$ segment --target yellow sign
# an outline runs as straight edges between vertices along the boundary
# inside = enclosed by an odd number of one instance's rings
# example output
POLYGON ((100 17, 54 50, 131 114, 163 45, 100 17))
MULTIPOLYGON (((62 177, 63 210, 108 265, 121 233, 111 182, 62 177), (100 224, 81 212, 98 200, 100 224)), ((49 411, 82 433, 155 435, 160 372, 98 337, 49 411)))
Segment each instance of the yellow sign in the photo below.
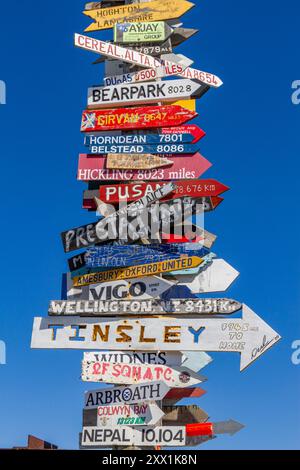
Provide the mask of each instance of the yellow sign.
POLYGON ((174 105, 182 106, 182 107, 191 111, 196 112, 196 100, 194 99, 191 99, 187 100, 181 100, 174 102, 169 103, 169 104, 174 105))
POLYGON ((185 0, 153 0, 153 1, 120 6, 87 10, 82 13, 90 17, 95 21, 91 25, 86 28, 85 31, 93 31, 113 28, 115 24, 120 23, 149 22, 167 20, 179 18, 194 6, 194 4, 185 0))
POLYGON ((131 279, 141 277, 145 277, 179 270, 183 270, 197 267, 203 263, 203 259, 198 257, 193 256, 191 257, 186 257, 154 263, 123 268, 118 268, 113 270, 94 273, 74 277, 73 282, 74 287, 81 287, 105 282, 131 279))

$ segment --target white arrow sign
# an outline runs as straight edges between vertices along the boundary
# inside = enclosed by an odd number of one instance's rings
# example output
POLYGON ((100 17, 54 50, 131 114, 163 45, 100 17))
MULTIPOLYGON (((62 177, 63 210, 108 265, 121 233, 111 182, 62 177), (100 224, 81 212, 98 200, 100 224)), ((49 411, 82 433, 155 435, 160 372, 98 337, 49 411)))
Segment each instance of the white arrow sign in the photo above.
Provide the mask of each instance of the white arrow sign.
POLYGON ((148 427, 132 428, 128 427, 116 428, 84 427, 81 438, 81 446, 88 447, 107 447, 117 445, 127 446, 130 445, 149 447, 160 445, 163 446, 184 446, 186 441, 186 432, 184 426, 178 426, 168 427, 167 426, 154 428, 148 427))
POLYGON ((45 318, 38 317, 34 319, 31 347, 37 349, 104 349, 115 350, 121 346, 123 350, 202 351, 237 352, 241 353, 241 371, 281 339, 279 335, 250 309, 243 305, 243 319, 193 318, 178 318, 160 317, 158 321, 153 322, 153 318, 127 318, 122 320, 102 318, 45 318))
POLYGON ((118 387, 102 388, 102 389, 85 392, 85 400, 84 409, 94 409, 104 405, 110 405, 125 404, 142 403, 146 401, 158 401, 162 400, 169 390, 169 388, 164 382, 153 382, 149 384, 145 384, 133 385, 125 387, 118 387))
POLYGON ((176 284, 176 283, 155 276, 129 280, 113 281, 96 285, 87 286, 80 288, 74 288, 72 279, 70 274, 68 272, 67 281, 67 295, 69 300, 111 301, 116 300, 148 300, 159 296, 176 284))
POLYGON ((157 424, 159 420, 161 420, 164 415, 164 413, 155 402, 147 402, 139 404, 126 404, 120 405, 100 406, 97 410, 97 427, 115 427, 127 425, 136 426, 153 426, 157 424))
POLYGON ((183 285, 189 288, 192 293, 206 293, 226 291, 230 286, 237 278, 239 276, 239 272, 235 269, 223 259, 214 259, 209 267, 195 276, 180 276, 176 275, 176 278, 179 282, 178 286, 183 285))
POLYGON ((97 109, 113 107, 119 107, 138 104, 153 104, 159 102, 173 102, 201 96, 201 95, 207 91, 207 87, 193 81, 184 79, 178 79, 180 80, 150 82, 138 84, 132 84, 130 83, 107 87, 92 87, 88 89, 88 109, 97 109))
POLYGON ((174 388, 179 387, 183 388, 196 385, 207 379, 184 367, 172 367, 163 365, 137 364, 127 364, 97 361, 82 361, 82 373, 81 377, 84 382, 104 382, 114 384, 125 384, 127 385, 139 383, 146 383, 156 381, 161 381, 174 388))
POLYGON ((183 366, 195 372, 199 371, 200 370, 205 367, 213 361, 213 360, 209 355, 204 352, 199 352, 187 351, 184 353, 186 358, 183 364, 183 366))
MULTIPOLYGON (((94 352, 84 352, 83 359, 88 362, 94 361, 97 362, 106 362, 126 364, 147 365, 156 365, 181 366, 185 361, 189 359, 188 355, 177 351, 159 351, 151 352, 147 351, 143 352, 139 351, 138 352, 128 351, 98 351, 94 352)), ((197 353, 198 355, 205 353, 197 353)))

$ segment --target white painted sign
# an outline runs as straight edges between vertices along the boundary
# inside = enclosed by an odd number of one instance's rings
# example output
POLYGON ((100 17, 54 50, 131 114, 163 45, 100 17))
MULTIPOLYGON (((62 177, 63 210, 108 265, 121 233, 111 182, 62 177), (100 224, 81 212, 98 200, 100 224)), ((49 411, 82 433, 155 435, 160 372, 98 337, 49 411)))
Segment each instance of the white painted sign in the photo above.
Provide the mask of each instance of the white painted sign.
POLYGON ((126 364, 101 361, 83 361, 82 363, 82 372, 81 377, 84 382, 103 382, 111 384, 125 384, 127 385, 139 383, 146 383, 156 381, 161 381, 174 388, 179 387, 183 388, 196 385, 207 379, 184 367, 174 367, 163 365, 135 364, 126 364))
POLYGON ((124 84, 107 87, 92 87, 88 89, 88 109, 97 109, 113 107, 119 107, 138 104, 153 104, 159 102, 173 102, 201 96, 202 92, 206 91, 206 87, 199 83, 190 80, 182 79, 169 81, 156 81, 148 83, 134 84, 124 84))
POLYGON ((99 447, 105 447, 117 445, 128 446, 128 445, 147 446, 151 447, 159 445, 164 446, 184 446, 186 441, 186 432, 184 426, 173 426, 169 427, 166 426, 154 428, 148 427, 143 427, 135 429, 129 427, 113 428, 88 427, 84 427, 82 432, 81 443, 82 446, 99 447))
POLYGON ((153 382, 149 384, 143 384, 119 387, 101 388, 103 389, 89 391, 85 392, 85 396, 84 409, 94 409, 100 406, 107 405, 142 403, 146 401, 158 401, 162 400, 169 390, 169 388, 164 382, 153 382))
POLYGON ((102 349, 115 350, 121 347, 124 350, 200 351, 239 352, 241 356, 241 371, 249 365, 278 341, 281 337, 250 309, 244 304, 243 309, 243 318, 202 318, 177 318, 161 317, 155 321, 151 318, 127 318, 123 320, 102 318, 42 318, 38 317, 34 319, 31 347, 37 349, 102 349))
POLYGON ((97 408, 97 427, 122 427, 127 425, 134 426, 153 426, 157 424, 159 420, 161 420, 164 415, 164 413, 155 402, 144 402, 146 403, 134 404, 125 404, 119 405, 101 406, 97 408))
POLYGON ((239 272, 235 269, 223 259, 214 259, 209 267, 195 276, 184 276, 176 275, 176 278, 179 282, 178 286, 183 285, 189 288, 191 292, 196 294, 226 291, 237 278, 239 276, 239 272))
MULTIPOLYGON (((127 280, 113 281, 96 285, 86 286, 79 288, 74 288, 72 279, 70 274, 68 272, 67 281, 67 294, 69 299, 77 300, 106 301, 108 302, 122 300, 148 300, 160 296, 177 283, 155 276, 127 280)), ((55 311, 58 315, 60 310, 56 304, 55 311)), ((113 308, 113 304, 106 304, 106 307, 111 306, 107 309, 113 308)))
POLYGON ((184 361, 188 359, 187 355, 177 351, 167 351, 143 352, 139 351, 135 352, 129 351, 97 351, 95 352, 84 352, 83 357, 84 361, 107 362, 125 364, 138 364, 143 365, 147 364, 151 365, 162 365, 181 366, 184 361))

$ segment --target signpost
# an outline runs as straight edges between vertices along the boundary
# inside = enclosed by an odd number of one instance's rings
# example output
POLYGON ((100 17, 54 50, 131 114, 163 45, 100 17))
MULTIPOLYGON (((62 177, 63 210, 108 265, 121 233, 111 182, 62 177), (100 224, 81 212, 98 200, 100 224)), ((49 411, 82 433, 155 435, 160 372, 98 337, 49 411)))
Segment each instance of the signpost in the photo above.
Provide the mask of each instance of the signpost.
POLYGON ((173 160, 154 155, 148 154, 108 154, 106 161, 106 169, 123 169, 142 170, 160 168, 168 166, 173 165, 173 160))
POLYGON ((106 154, 114 155, 115 161, 120 158, 125 154, 129 154, 131 158, 135 153, 140 155, 134 155, 136 157, 141 157, 141 154, 159 154, 161 155, 166 154, 174 156, 177 154, 183 154, 180 156, 184 156, 186 154, 196 154, 197 146, 190 144, 174 143, 176 144, 163 144, 141 145, 107 145, 89 145, 89 154, 97 154, 101 155, 106 154))
MULTIPOLYGON (((154 21, 156 22, 140 23, 120 23, 114 25, 114 42, 124 44, 139 43, 148 44, 146 43, 164 42, 171 36, 174 31, 166 22, 162 21, 154 21)), ((180 35, 180 31, 176 34, 180 35)))
POLYGON ((186 387, 199 384, 207 379, 184 367, 168 366, 164 365, 136 364, 127 364, 98 361, 84 361, 82 363, 82 372, 81 377, 84 382, 104 382, 112 384, 124 384, 129 385, 139 383, 146 383, 156 381, 161 381, 172 387, 186 387))
POLYGON ((245 426, 233 420, 228 420, 228 421, 213 423, 209 422, 203 423, 194 423, 186 425, 186 434, 191 437, 198 436, 212 436, 218 434, 230 434, 231 436, 243 429, 245 426))
MULTIPOLYGON (((163 406, 163 410, 164 414, 162 424, 167 425, 185 425, 193 423, 205 423, 209 418, 208 414, 203 410, 197 406, 193 405, 183 405, 179 406, 163 406)), ((189 435, 188 431, 186 435, 189 435)))
POLYGON ((110 320, 103 318, 91 318, 79 319, 69 318, 35 318, 34 322, 31 347, 43 349, 102 349, 115 350, 122 345, 122 350, 135 350, 192 351, 239 352, 241 356, 240 371, 247 367, 280 340, 280 336, 248 307, 244 304, 242 318, 227 319, 211 318, 204 319, 198 318, 176 318, 160 317, 153 328, 153 318, 110 320))
POLYGON ((97 410, 97 427, 109 427, 118 428, 119 426, 123 427, 124 425, 139 426, 154 426, 159 422, 164 415, 163 411, 159 407, 155 402, 146 402, 141 404, 122 405, 100 406, 97 410))
POLYGON ((173 164, 165 168, 149 170, 111 170, 106 168, 106 158, 83 154, 79 156, 77 179, 81 181, 140 181, 146 180, 151 181, 157 181, 191 179, 197 179, 211 167, 211 163, 197 152, 192 158, 182 158, 178 156, 173 159, 169 157, 168 159, 173 161, 173 164))
POLYGON ((164 0, 163 2, 158 0, 153 0, 153 1, 115 7, 97 9, 84 11, 84 14, 95 20, 84 31, 94 31, 113 28, 116 23, 137 22, 148 22, 168 20, 178 18, 183 15, 193 7, 193 3, 183 0, 164 0))
POLYGON ((81 127, 81 132, 101 131, 135 129, 149 129, 159 127, 174 126, 178 126, 196 117, 197 113, 178 105, 172 105, 168 104, 161 106, 144 106, 128 108, 118 108, 95 110, 87 110, 83 112, 81 127))
POLYGON ((175 366, 181 366, 189 357, 183 353, 176 351, 143 352, 121 351, 98 351, 94 352, 84 352, 84 361, 89 362, 103 362, 124 364, 137 365, 152 365, 175 366))
POLYGON ((207 86, 188 79, 177 79, 179 80, 165 81, 159 80, 159 81, 136 84, 128 83, 107 87, 92 87, 88 89, 88 109, 99 109, 113 107, 122 107, 127 105, 131 106, 141 104, 154 104, 160 102, 172 102, 180 100, 184 100, 194 98, 200 98, 208 90, 207 86))

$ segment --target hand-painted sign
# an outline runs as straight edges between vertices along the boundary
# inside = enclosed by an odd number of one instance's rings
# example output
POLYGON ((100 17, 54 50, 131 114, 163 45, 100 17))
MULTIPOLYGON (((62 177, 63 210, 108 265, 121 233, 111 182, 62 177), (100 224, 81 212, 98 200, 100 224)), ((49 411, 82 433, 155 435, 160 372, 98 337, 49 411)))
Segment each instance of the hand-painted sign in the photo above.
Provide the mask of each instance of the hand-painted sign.
POLYGON ((137 22, 148 22, 168 20, 178 18, 191 9, 194 5, 193 3, 183 0, 165 0, 162 2, 158 0, 151 1, 121 6, 89 10, 84 11, 84 13, 95 21, 91 24, 84 31, 94 31, 113 28, 116 23, 137 22))
POLYGON ((192 423, 203 423, 207 421, 209 417, 207 413, 199 407, 194 405, 190 405, 186 406, 182 405, 183 406, 163 406, 163 411, 165 414, 163 418, 162 424, 167 425, 184 425, 192 423))
POLYGON ((190 387, 192 388, 173 388, 168 391, 164 398, 163 402, 164 406, 172 406, 176 403, 182 399, 189 398, 199 398, 204 395, 206 391, 198 387, 196 388, 190 387))
POLYGON ((199 436, 213 436, 217 434, 228 434, 233 435, 243 429, 244 425, 233 420, 228 420, 228 421, 213 423, 209 422, 203 423, 198 423, 186 424, 186 432, 187 436, 192 436, 190 437, 199 436))
POLYGON ((86 266, 90 268, 99 267, 122 267, 139 265, 164 261, 170 259, 175 259, 184 256, 193 256, 204 257, 209 253, 209 249, 193 244, 174 244, 170 245, 154 244, 150 244, 148 245, 137 245, 119 246, 111 245, 97 246, 89 249, 85 254, 85 260, 86 266))
POLYGON ((164 231, 161 234, 161 243, 188 243, 192 242, 201 244, 205 247, 211 249, 217 237, 213 234, 194 224, 188 221, 184 222, 178 226, 178 224, 173 227, 168 232, 164 231))
POLYGON ((90 361, 82 361, 82 369, 81 380, 88 382, 104 382, 112 384, 123 384, 128 385, 138 383, 146 383, 156 381, 161 381, 172 387, 186 387, 200 383, 206 380, 205 378, 184 367, 167 366, 163 365, 135 364, 125 364, 108 362, 90 361))
MULTIPOLYGON (((174 155, 179 154, 182 156, 188 154, 195 154, 198 147, 193 144, 176 143, 168 144, 163 144, 141 145, 108 145, 89 145, 89 154, 97 154, 101 155, 106 154, 115 155, 115 160, 119 159, 120 155, 129 154, 132 158, 133 154, 140 154, 134 157, 140 157, 144 154, 158 154, 162 155, 166 154, 174 156, 174 155)), ((132 168, 127 166, 126 166, 126 168, 132 168)))
POLYGON ((117 43, 127 44, 134 43, 146 43, 164 42, 170 37, 174 30, 166 22, 160 21, 155 21, 157 22, 131 23, 127 22, 114 25, 114 41, 117 43))
POLYGON ((178 105, 166 105, 162 106, 151 106, 127 108, 118 108, 95 110, 88 110, 83 112, 81 127, 81 132, 101 131, 133 129, 142 129, 181 125, 196 117, 197 113, 178 105))
MULTIPOLYGON (((172 43, 170 39, 161 44, 157 43, 149 44, 128 44, 126 47, 134 50, 140 53, 153 56, 158 57, 158 60, 163 55, 170 54, 173 52, 172 43)), ((97 64, 105 62, 105 63, 113 61, 117 59, 108 59, 104 56, 100 55, 92 64, 97 64)), ((114 72, 111 73, 110 69, 105 67, 105 73, 107 77, 104 78, 105 84, 110 85, 115 83, 107 81, 110 76, 114 75, 114 72)), ((122 71, 124 74, 124 67, 122 71)), ((125 68, 125 74, 127 71, 125 68)))
MULTIPOLYGON (((165 184, 167 183, 162 181, 158 182, 147 182, 123 184, 100 185, 99 190, 89 191, 85 192, 86 199, 92 199, 95 197, 99 197, 101 201, 111 204, 115 204, 124 201, 130 202, 140 198, 144 195, 156 189, 158 185, 165 184)), ((228 190, 229 188, 223 184, 217 181, 209 179, 210 180, 176 180, 176 189, 165 198, 162 200, 174 199, 187 196, 196 198, 218 196, 228 190)))
POLYGON ((81 181, 141 181, 146 180, 158 181, 171 180, 194 179, 198 178, 211 167, 211 163, 200 154, 196 153, 192 158, 186 158, 174 157, 174 159, 167 158, 174 161, 171 167, 149 170, 110 170, 105 168, 106 162, 106 157, 90 156, 82 153, 79 158, 77 179, 81 181))
POLYGON ((172 46, 175 47, 179 45, 190 38, 197 33, 200 30, 192 28, 177 27, 173 29, 173 33, 171 37, 172 46))
POLYGON ((178 315, 200 315, 204 316, 211 315, 230 315, 240 310, 242 306, 239 302, 229 299, 201 299, 174 299, 167 301, 157 299, 141 300, 111 300, 107 301, 103 300, 99 300, 95 301, 91 300, 65 301, 66 300, 51 301, 48 310, 49 315, 64 316, 100 316, 141 315, 166 315, 171 313, 178 315))
POLYGON ((149 384, 141 384, 128 386, 104 388, 85 392, 85 400, 84 409, 97 409, 99 406, 125 404, 142 403, 150 401, 158 401, 162 400, 169 390, 169 388, 165 383, 157 381, 149 384))
MULTIPOLYGON (((121 217, 125 218, 131 216, 135 217, 150 205, 162 198, 174 190, 175 186, 173 183, 169 183, 169 184, 162 186, 155 191, 136 201, 127 206, 120 209, 96 223, 87 225, 78 229, 73 229, 62 233, 62 239, 65 251, 66 252, 78 249, 85 246, 89 246, 97 242, 103 242, 113 238, 112 229, 114 232, 117 230, 116 223, 119 219, 121 217), (85 232, 87 240, 82 239, 85 232)), ((122 228, 122 226, 119 233, 120 236, 122 228)), ((142 237, 142 233, 140 233, 140 238, 142 237)), ((135 239, 139 239, 139 236, 135 239)))
POLYGON ((78 287, 105 282, 125 279, 129 279, 160 274, 170 272, 177 270, 192 268, 197 266, 203 262, 203 260, 195 255, 190 257, 175 259, 171 259, 166 261, 141 265, 125 268, 118 268, 113 270, 97 272, 76 277, 73 279, 74 287, 78 287))
POLYGON ((88 90, 88 109, 100 109, 104 108, 129 106, 141 104, 154 104, 160 102, 171 102, 193 98, 199 98, 209 89, 205 85, 191 80, 179 79, 180 80, 163 81, 161 80, 153 82, 136 84, 127 83, 108 87, 103 86, 97 87, 90 87, 88 90))
POLYGON ((152 426, 158 423, 164 415, 162 411, 155 402, 147 402, 139 404, 126 404, 120 405, 100 406, 97 410, 97 427, 117 427, 126 425, 135 426, 152 426))
POLYGON ((106 160, 106 169, 123 169, 142 170, 160 168, 172 165, 173 161, 166 158, 163 158, 157 155, 133 153, 127 154, 108 154, 106 160))
POLYGON ((133 428, 126 426, 120 428, 112 427, 84 427, 82 432, 81 441, 81 446, 88 447, 106 447, 118 445, 125 446, 133 445, 136 446, 150 447, 159 445, 170 446, 185 446, 186 438, 185 427, 174 426, 170 427, 158 427, 154 428, 148 427, 143 427, 133 428))
POLYGON ((87 318, 83 319, 65 318, 35 318, 33 328, 31 347, 45 349, 101 349, 116 350, 122 344, 122 350, 164 350, 234 352, 239 352, 241 356, 240 371, 247 367, 280 340, 280 336, 248 307, 243 305, 243 318, 226 319, 210 318, 206 319, 198 318, 174 318, 162 317, 156 322, 154 327, 153 319, 149 318, 114 320, 110 321, 106 318, 87 318))
POLYGON ((181 366, 188 358, 183 353, 176 351, 168 351, 146 352, 118 351, 99 351, 95 352, 84 352, 84 361, 104 362, 137 365, 153 365, 176 366, 181 366))

